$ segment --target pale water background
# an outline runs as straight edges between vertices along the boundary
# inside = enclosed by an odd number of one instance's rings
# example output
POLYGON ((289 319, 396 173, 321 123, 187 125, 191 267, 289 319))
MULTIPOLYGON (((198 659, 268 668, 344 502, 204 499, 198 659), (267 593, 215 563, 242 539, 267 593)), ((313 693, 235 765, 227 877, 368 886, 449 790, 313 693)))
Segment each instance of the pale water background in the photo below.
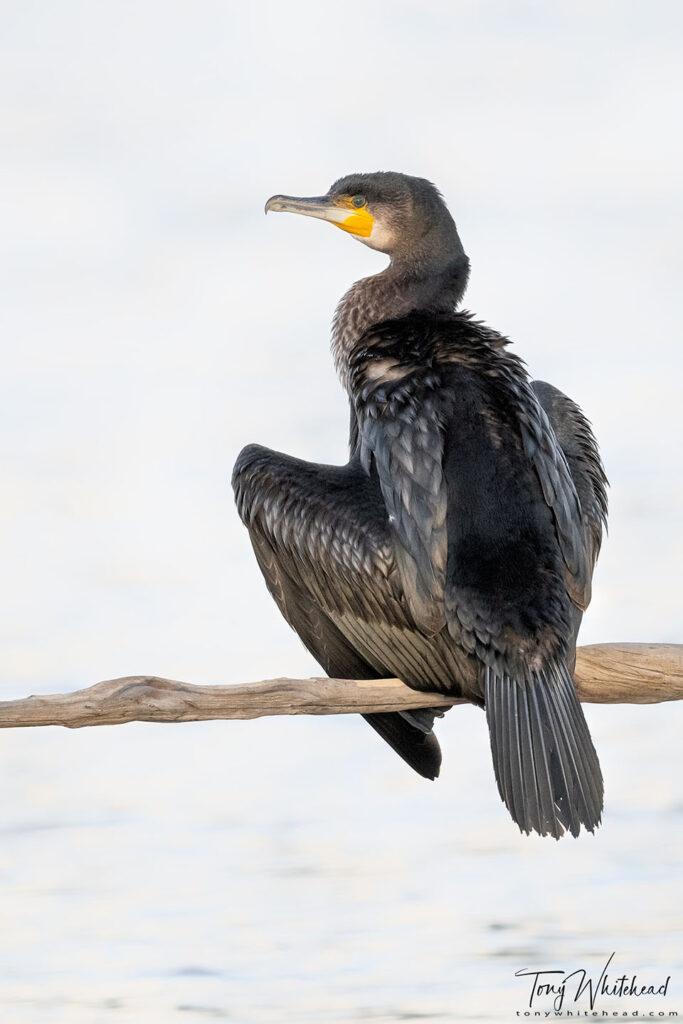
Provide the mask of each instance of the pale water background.
MULTIPOLYGON (((679 3, 374 2, 318 3, 40 2, 0 3, 0 251, 1 255, 0 536, 2 551, 0 694, 5 698, 74 688, 105 678, 145 671, 197 682, 224 682, 317 672, 265 591, 228 491, 230 467, 241 445, 253 439, 315 460, 344 460, 347 414, 326 347, 331 313, 345 286, 384 261, 324 224, 261 214, 271 193, 317 194, 347 171, 392 168, 433 177, 447 196, 474 267, 466 306, 513 338, 535 376, 553 381, 581 402, 595 423, 612 483, 611 524, 582 641, 681 641, 681 175, 681 7, 679 3)), ((683 707, 586 709, 606 777, 606 821, 597 836, 555 843, 519 836, 496 796, 483 714, 459 708, 439 726, 445 768, 435 786, 418 779, 356 718, 3 732, 0 738, 0 1024, 175 1024, 221 1020, 235 1024, 514 1020, 529 991, 513 972, 524 967, 599 968, 614 949, 618 969, 657 984, 673 974, 666 1009, 683 1010, 683 707)))

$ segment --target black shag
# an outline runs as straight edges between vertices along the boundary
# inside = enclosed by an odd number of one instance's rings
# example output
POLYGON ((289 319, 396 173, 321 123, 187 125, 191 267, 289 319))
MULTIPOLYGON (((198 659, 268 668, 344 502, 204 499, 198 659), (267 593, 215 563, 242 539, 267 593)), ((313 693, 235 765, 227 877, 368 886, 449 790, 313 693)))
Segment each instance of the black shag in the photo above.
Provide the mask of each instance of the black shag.
MULTIPOLYGON (((465 292, 470 267, 455 225, 437 188, 424 179, 384 172, 342 177, 320 198, 271 197, 265 210, 291 212, 327 220, 391 258, 387 269, 352 286, 337 307, 332 334, 332 354, 351 406, 350 459, 344 467, 313 464, 253 444, 245 448, 237 459, 233 480, 237 505, 268 587, 285 618, 329 676, 345 678, 398 677, 417 690, 438 691, 486 709, 496 781, 502 799, 521 830, 559 837, 566 831, 595 830, 604 804, 601 769, 572 680, 578 626, 590 599, 591 579, 606 517, 606 481, 592 430, 578 406, 548 383, 531 382, 520 359, 508 351, 506 339, 456 308, 465 292)), ((425 778, 437 777, 442 756, 433 729, 435 711, 417 711, 363 716, 403 759, 425 778)))

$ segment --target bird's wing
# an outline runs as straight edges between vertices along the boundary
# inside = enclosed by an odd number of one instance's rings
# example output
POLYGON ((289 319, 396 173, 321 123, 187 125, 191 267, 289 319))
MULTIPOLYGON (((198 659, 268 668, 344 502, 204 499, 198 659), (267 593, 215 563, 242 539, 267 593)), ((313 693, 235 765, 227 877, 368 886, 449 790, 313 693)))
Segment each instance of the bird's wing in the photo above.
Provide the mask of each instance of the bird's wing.
POLYGON ((541 381, 533 381, 532 387, 548 418, 566 459, 580 501, 581 513, 581 529, 583 540, 583 573, 579 585, 571 596, 579 608, 585 610, 590 600, 591 575, 601 547, 603 531, 606 527, 608 506, 607 497, 607 481, 596 441, 589 422, 578 405, 553 386, 541 381))
POLYGON ((592 574, 599 549, 606 512, 605 479, 596 444, 588 422, 578 407, 553 387, 542 382, 530 383, 521 360, 508 353, 500 353, 494 374, 493 391, 503 389, 503 401, 511 404, 515 428, 521 438, 524 452, 540 484, 544 500, 552 512, 556 534, 565 567, 565 583, 573 604, 583 610, 590 601, 592 574))
POLYGON ((442 321, 415 316, 373 327, 352 355, 350 378, 359 427, 361 463, 368 474, 376 474, 388 517, 394 555, 404 598, 418 631, 436 636, 447 622, 452 637, 487 664, 487 645, 495 647, 495 667, 500 669, 505 647, 517 646, 520 659, 571 645, 573 606, 584 609, 589 598, 595 546, 574 477, 565 453, 519 359, 505 351, 503 338, 466 319, 442 321), (533 638, 546 635, 546 651, 533 638), (528 640, 520 650, 517 641, 523 633, 528 640))
MULTIPOLYGON (((389 674, 409 680, 417 674, 429 689, 429 672, 405 638, 412 625, 402 606, 384 515, 370 482, 358 467, 317 466, 252 444, 239 455, 232 478, 238 510, 248 529, 252 545, 269 590, 285 618, 329 676, 344 678, 375 678, 389 674)), ((365 715, 370 725, 423 777, 437 777, 442 754, 431 728, 439 712, 423 709, 412 712, 365 715)))
MULTIPOLYGON (((306 596, 305 610, 312 604, 333 625, 349 647, 379 675, 394 675, 417 689, 450 691, 459 698, 459 653, 440 635, 435 637, 418 626, 406 598, 402 576, 377 474, 364 472, 357 460, 344 467, 316 465, 251 444, 239 455, 232 478, 239 514, 247 527, 272 593, 288 621, 303 638, 307 612, 297 613, 302 594, 306 596)), ((328 672, 323 652, 311 651, 328 672)))
POLYGON ((445 403, 438 390, 421 387, 408 379, 403 388, 397 388, 388 403, 382 396, 365 404, 361 417, 360 461, 368 476, 376 472, 387 515, 393 550, 404 596, 415 624, 424 634, 433 635, 442 629, 446 621, 443 601, 447 559, 447 484, 444 471, 445 403))
MULTIPOLYGON (((396 587, 395 563, 386 524, 386 516, 368 479, 357 466, 339 467, 312 464, 257 445, 248 445, 238 458, 233 475, 233 484, 238 511, 251 536, 267 539, 280 572, 300 591, 305 591, 321 610, 335 616, 349 612, 359 618, 380 619, 392 625, 406 627, 411 625, 396 587)), ((288 622, 293 618, 293 608, 288 604, 286 590, 280 596, 275 595, 288 622)))
POLYGON ((581 502, 565 453, 558 442, 543 405, 537 400, 532 388, 524 381, 518 415, 524 450, 535 469, 546 502, 552 511, 559 545, 566 568, 565 581, 572 602, 578 607, 585 608, 590 600, 591 577, 594 563, 586 543, 585 525, 581 502))

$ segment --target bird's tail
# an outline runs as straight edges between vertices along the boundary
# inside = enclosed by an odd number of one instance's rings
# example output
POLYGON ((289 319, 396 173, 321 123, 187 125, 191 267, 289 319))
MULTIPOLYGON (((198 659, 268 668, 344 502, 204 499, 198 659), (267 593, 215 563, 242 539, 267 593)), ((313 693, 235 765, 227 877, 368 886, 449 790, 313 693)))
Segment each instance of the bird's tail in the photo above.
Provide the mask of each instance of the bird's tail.
POLYGON ((424 778, 434 780, 439 774, 441 763, 441 749, 432 728, 435 717, 442 717, 443 712, 432 709, 419 709, 414 711, 364 714, 363 718, 369 723, 399 756, 424 778))
POLYGON ((502 799, 519 828, 528 834, 532 830, 558 839, 567 830, 577 837, 581 826, 592 832, 600 824, 603 801, 603 781, 599 763, 569 670, 564 662, 557 661, 541 672, 535 673, 524 684, 486 668, 485 690, 486 708, 496 781, 502 799))

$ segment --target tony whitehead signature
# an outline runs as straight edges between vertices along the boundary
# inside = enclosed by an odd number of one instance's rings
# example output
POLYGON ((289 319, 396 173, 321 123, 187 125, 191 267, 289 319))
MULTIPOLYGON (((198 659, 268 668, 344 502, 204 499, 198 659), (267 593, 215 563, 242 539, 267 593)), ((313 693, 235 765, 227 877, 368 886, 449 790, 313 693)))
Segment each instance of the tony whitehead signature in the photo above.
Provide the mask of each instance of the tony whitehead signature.
POLYGON ((648 995, 666 996, 670 980, 670 976, 659 986, 641 984, 635 974, 630 977, 625 974, 614 979, 609 978, 608 969, 615 955, 614 951, 609 957, 598 978, 590 977, 585 969, 578 969, 570 973, 560 970, 541 970, 523 969, 516 972, 515 977, 527 977, 531 979, 531 989, 528 1006, 532 1009, 537 998, 553 997, 553 1006, 556 1011, 562 1010, 566 999, 577 1004, 582 997, 586 997, 591 1010, 595 1009, 596 1000, 599 996, 636 997, 648 995))

